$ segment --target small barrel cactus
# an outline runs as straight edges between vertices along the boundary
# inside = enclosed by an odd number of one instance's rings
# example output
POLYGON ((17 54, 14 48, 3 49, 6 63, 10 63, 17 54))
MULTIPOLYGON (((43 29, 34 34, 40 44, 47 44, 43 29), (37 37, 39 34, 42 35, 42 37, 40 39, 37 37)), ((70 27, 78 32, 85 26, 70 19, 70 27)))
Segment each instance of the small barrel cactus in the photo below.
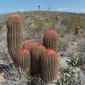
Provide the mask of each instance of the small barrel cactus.
POLYGON ((15 62, 16 58, 16 53, 19 48, 20 50, 20 46, 22 42, 22 36, 23 38, 22 34, 22 30, 23 26, 22 24, 21 17, 19 15, 15 14, 12 14, 8 15, 6 22, 7 30, 7 39, 8 49, 11 57, 14 62, 15 62))
POLYGON ((22 48, 24 48, 30 51, 30 53, 32 49, 35 45, 34 42, 30 41, 25 41, 23 44, 22 48))
POLYGON ((56 79, 57 79, 58 69, 59 68, 58 55, 53 49, 46 49, 48 50, 44 51, 41 57, 41 73, 40 73, 42 80, 44 80, 46 82, 50 82, 56 79))
POLYGON ((22 72, 23 71, 28 72, 30 71, 31 61, 31 56, 29 50, 27 50, 22 48, 18 50, 17 53, 16 62, 16 66, 20 68, 22 72))
POLYGON ((78 33, 81 28, 80 26, 76 26, 75 31, 74 35, 75 34, 79 34, 78 33))
POLYGON ((57 49, 58 51, 58 46, 59 38, 58 33, 54 30, 49 30, 45 32, 43 36, 43 45, 47 48, 53 49, 56 50, 57 49))
POLYGON ((31 75, 32 75, 36 74, 40 72, 40 58, 42 54, 46 49, 42 44, 37 44, 37 46, 36 44, 32 50, 31 55, 32 59, 31 64, 32 69, 30 70, 32 70, 31 75))

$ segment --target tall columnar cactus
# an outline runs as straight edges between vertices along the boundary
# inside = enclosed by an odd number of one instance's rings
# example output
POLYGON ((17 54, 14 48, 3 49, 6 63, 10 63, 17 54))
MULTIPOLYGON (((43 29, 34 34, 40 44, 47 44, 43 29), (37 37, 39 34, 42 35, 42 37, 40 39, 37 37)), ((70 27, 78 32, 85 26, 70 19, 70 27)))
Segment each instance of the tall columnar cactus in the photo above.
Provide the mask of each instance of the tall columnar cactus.
POLYGON ((37 44, 37 46, 36 44, 34 48, 33 48, 31 53, 32 59, 31 65, 32 69, 30 70, 32 70, 31 75, 32 75, 36 74, 40 72, 40 58, 42 54, 46 49, 42 44, 37 44))
POLYGON ((43 36, 43 45, 47 48, 54 49, 54 50, 58 49, 58 45, 59 39, 58 33, 54 30, 49 30, 45 32, 43 36))
POLYGON ((29 72, 30 71, 31 61, 31 56, 29 50, 27 50, 22 48, 17 51, 16 64, 17 67, 21 68, 21 71, 29 72))
POLYGON ((59 65, 58 58, 58 54, 52 49, 48 49, 44 52, 43 53, 41 57, 41 71, 40 75, 41 73, 41 78, 46 82, 50 82, 56 79, 57 77, 59 65))
POLYGON ((22 44, 22 31, 23 25, 22 24, 21 17, 19 15, 15 14, 12 14, 8 15, 6 22, 7 30, 7 39, 8 49, 11 57, 14 62, 15 62, 16 54, 17 51, 20 47, 21 42, 22 44))
POLYGON ((32 49, 35 45, 34 42, 30 41, 25 41, 22 46, 22 48, 24 48, 30 51, 30 53, 32 49))

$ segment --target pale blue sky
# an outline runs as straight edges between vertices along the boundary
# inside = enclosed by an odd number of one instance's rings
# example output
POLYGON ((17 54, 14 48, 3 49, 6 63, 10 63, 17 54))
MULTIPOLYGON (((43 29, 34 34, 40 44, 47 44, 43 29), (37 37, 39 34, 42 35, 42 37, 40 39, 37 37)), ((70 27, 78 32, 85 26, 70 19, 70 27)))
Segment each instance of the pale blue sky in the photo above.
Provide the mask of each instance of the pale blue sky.
POLYGON ((2 13, 6 13, 20 11, 37 11, 38 9, 38 7, 36 6, 41 5, 41 10, 43 11, 47 11, 50 6, 51 8, 51 10, 54 11, 63 11, 72 12, 85 13, 85 0, 0 0, 0 15, 2 13))

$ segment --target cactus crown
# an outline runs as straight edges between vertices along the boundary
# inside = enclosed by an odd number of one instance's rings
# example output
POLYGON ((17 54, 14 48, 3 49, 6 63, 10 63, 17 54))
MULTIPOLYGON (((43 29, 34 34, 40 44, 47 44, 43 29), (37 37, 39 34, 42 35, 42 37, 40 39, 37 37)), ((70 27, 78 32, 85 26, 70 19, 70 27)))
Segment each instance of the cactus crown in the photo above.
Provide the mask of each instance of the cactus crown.
POLYGON ((47 32, 50 32, 53 33, 57 31, 50 29, 52 30, 48 30, 47 32))
POLYGON ((30 51, 30 53, 32 49, 35 45, 35 43, 31 41, 26 41, 22 44, 22 48, 24 48, 30 51))
POLYGON ((21 16, 18 14, 11 14, 7 16, 7 21, 6 19, 7 23, 7 27, 11 22, 12 24, 14 20, 14 24, 22 24, 21 16))
POLYGON ((20 19, 20 16, 16 14, 11 14, 7 16, 7 20, 9 20, 9 18, 13 18, 20 19))
POLYGON ((35 44, 31 41, 27 41, 25 42, 24 43, 24 44, 29 45, 33 45, 35 44))
POLYGON ((48 30, 44 33, 56 33, 58 32, 52 29, 49 30, 48 30))
POLYGON ((52 49, 46 49, 46 51, 42 52, 46 55, 52 55, 56 54, 56 51, 52 49))
POLYGON ((17 14, 10 14, 10 16, 18 17, 17 14))
POLYGON ((30 51, 23 48, 22 48, 17 51, 17 55, 21 55, 30 51))
POLYGON ((34 48, 34 49, 37 48, 43 48, 41 47, 46 48, 41 44, 37 44, 34 48))
POLYGON ((49 53, 54 53, 56 52, 52 49, 47 49, 46 52, 49 53))

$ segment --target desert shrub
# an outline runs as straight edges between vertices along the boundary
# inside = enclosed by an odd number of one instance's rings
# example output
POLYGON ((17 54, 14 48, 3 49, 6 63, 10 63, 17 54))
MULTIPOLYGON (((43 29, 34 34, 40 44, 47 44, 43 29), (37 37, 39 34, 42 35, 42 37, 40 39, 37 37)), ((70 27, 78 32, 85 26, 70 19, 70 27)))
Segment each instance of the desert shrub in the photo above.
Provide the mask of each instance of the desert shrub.
POLYGON ((66 25, 69 30, 74 30, 76 25, 80 24, 79 23, 79 21, 74 17, 67 17, 69 18, 65 18, 64 21, 64 25, 66 25))
POLYGON ((2 29, 4 24, 6 24, 2 21, 0 21, 0 31, 2 29))
POLYGON ((77 25, 78 25, 82 28, 84 28, 85 24, 85 19, 80 18, 80 16, 71 16, 64 19, 64 25, 66 25, 68 29, 74 30, 77 25))
POLYGON ((78 64, 78 58, 74 56, 73 55, 70 59, 72 65, 75 66, 78 64))
POLYGON ((45 23, 49 23, 49 18, 45 18, 45 23))
POLYGON ((75 81, 74 76, 75 72, 74 72, 72 67, 68 66, 68 67, 64 69, 64 71, 63 75, 60 80, 61 85, 73 85, 73 84, 75 81))
POLYGON ((33 21, 34 25, 35 25, 36 31, 42 31, 42 30, 44 27, 44 25, 42 21, 37 18, 36 17, 33 21))
POLYGON ((84 28, 85 26, 85 19, 81 19, 79 23, 80 27, 84 28))
POLYGON ((85 57, 83 56, 78 57, 74 56, 73 55, 70 59, 71 63, 73 66, 77 66, 85 64, 85 57))
POLYGON ((66 51, 66 50, 68 46, 69 45, 67 40, 63 39, 60 39, 59 42, 59 47, 58 47, 60 51, 66 51))
POLYGON ((82 65, 85 64, 85 57, 84 56, 80 56, 78 60, 78 65, 82 65))

